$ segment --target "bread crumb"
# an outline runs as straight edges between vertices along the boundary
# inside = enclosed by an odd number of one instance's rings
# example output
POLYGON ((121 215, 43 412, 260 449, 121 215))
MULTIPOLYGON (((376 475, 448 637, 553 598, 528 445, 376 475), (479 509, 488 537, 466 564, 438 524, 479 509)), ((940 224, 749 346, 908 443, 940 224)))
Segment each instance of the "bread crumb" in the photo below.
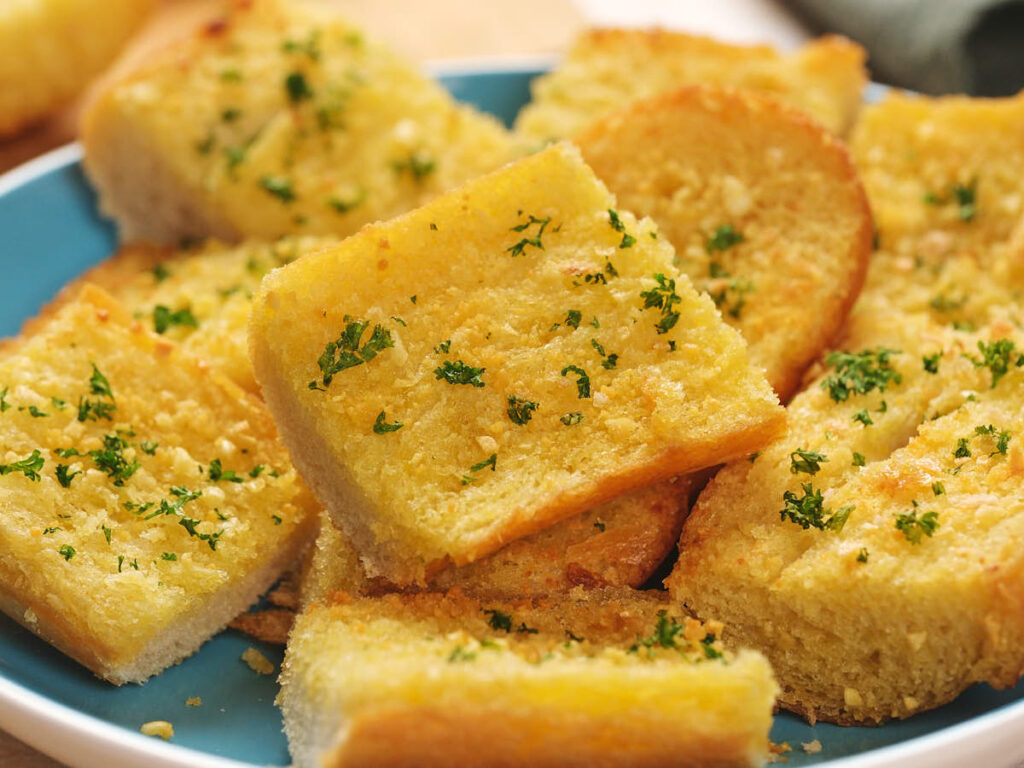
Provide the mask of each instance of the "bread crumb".
POLYGON ((242 654, 241 659, 255 672, 259 674, 266 675, 273 674, 275 670, 275 666, 258 650, 250 646, 242 654))
POLYGON ((822 751, 822 743, 816 739, 810 742, 802 743, 801 745, 804 752, 808 754, 816 754, 822 751))
POLYGON ((139 730, 144 735, 154 737, 158 737, 167 740, 171 739, 174 735, 173 725, 166 721, 158 720, 144 723, 139 730))
POLYGON ((195 696, 188 698, 185 703, 186 707, 200 707, 202 704, 202 698, 195 696))
POLYGON ((769 749, 768 762, 773 764, 778 763, 788 762, 788 758, 781 756, 785 753, 792 751, 792 749, 788 742, 783 742, 777 743, 769 741, 769 749))
POLYGON ((849 707, 858 707, 863 706, 863 699, 858 690, 847 686, 844 690, 844 703, 849 707))

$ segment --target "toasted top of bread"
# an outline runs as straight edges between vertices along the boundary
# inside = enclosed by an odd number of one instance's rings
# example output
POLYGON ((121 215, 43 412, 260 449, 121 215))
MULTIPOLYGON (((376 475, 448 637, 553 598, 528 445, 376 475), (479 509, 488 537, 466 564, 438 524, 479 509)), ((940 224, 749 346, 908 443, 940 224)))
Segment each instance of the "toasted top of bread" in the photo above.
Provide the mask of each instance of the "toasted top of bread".
POLYGON ((248 355, 248 319, 254 292, 267 272, 304 254, 334 244, 334 239, 310 237, 287 237, 275 242, 251 240, 236 247, 211 240, 199 246, 175 249, 130 244, 64 288, 39 317, 28 321, 26 331, 36 327, 58 308, 75 297, 84 283, 92 283, 109 292, 135 318, 157 333, 181 344, 186 352, 207 362, 248 392, 259 393, 248 355))
POLYGON ((788 432, 749 462, 736 462, 721 471, 701 496, 684 529, 677 568, 669 580, 674 596, 701 615, 721 618, 739 641, 765 651, 782 684, 781 703, 810 717, 845 723, 874 722, 907 715, 947 702, 974 681, 1011 685, 1019 675, 1024 624, 1016 599, 1006 599, 1022 587, 1024 511, 1017 492, 1024 466, 1022 403, 1024 399, 1023 337, 1006 323, 969 333, 933 324, 926 316, 856 312, 848 337, 850 353, 831 358, 827 369, 790 403, 788 432))
POLYGON ((677 32, 662 30, 592 29, 581 34, 556 70, 535 80, 531 88, 534 99, 520 113, 515 125, 517 133, 538 142, 575 136, 595 120, 620 109, 628 102, 690 84, 728 85, 775 94, 807 112, 833 132, 842 135, 849 129, 860 106, 861 92, 866 81, 864 49, 844 38, 831 36, 812 41, 793 54, 781 54, 769 46, 739 46, 677 32))
POLYGON ((255 302, 249 338, 256 376, 299 469, 359 551, 370 574, 404 585, 449 561, 461 565, 630 489, 748 452, 776 432, 784 415, 762 374, 749 365, 742 339, 672 266, 673 251, 650 223, 614 209, 615 201, 569 145, 558 145, 473 182, 404 217, 367 228, 335 248, 311 254, 266 276, 255 302))
POLYGON ((101 290, 87 285, 79 299, 66 305, 32 336, 0 358, 0 502, 0 608, 102 677, 116 683, 142 680, 181 659, 229 621, 275 579, 312 533, 314 504, 277 441, 272 420, 260 402, 135 322, 101 290))
POLYGON ((456 104, 447 92, 392 52, 344 22, 313 9, 274 0, 237 1, 232 14, 170 50, 139 71, 114 84, 99 97, 82 124, 86 170, 100 192, 102 208, 117 220, 123 238, 173 244, 183 237, 215 236, 232 242, 247 236, 275 237, 290 233, 349 235, 363 225, 413 208, 441 191, 510 160, 518 151, 498 121, 456 104))
MULTIPOLYGON (((444 569, 430 580, 429 588, 443 591, 456 587, 473 596, 536 597, 567 591, 574 587, 641 586, 672 551, 688 507, 689 478, 680 478, 628 493, 577 516, 565 520, 535 534, 514 541, 489 556, 463 566, 444 569)), ((304 574, 302 596, 304 605, 337 591, 353 594, 375 594, 387 585, 365 579, 354 546, 328 519, 322 524, 310 566, 304 574)))
POLYGON ((129 37, 142 23, 153 4, 150 0, 13 0, 0 6, 0 137, 11 135, 72 99, 98 74, 113 61, 129 37))
POLYGON ((690 86, 646 99, 595 123, 576 138, 585 159, 626 209, 652 217, 677 251, 677 263, 698 288, 710 293, 726 322, 740 330, 749 343, 752 362, 766 369, 768 378, 784 401, 795 390, 803 371, 834 337, 859 291, 871 251, 871 218, 866 198, 846 149, 832 134, 795 109, 770 96, 718 87, 690 86))
POLYGON ((768 666, 758 654, 725 652, 712 629, 680 616, 651 594, 612 590, 576 593, 547 601, 477 602, 458 593, 355 599, 342 595, 327 604, 315 604, 296 621, 283 667, 281 703, 293 758, 297 766, 489 766, 526 764, 542 766, 756 765, 765 757, 774 686, 768 666))

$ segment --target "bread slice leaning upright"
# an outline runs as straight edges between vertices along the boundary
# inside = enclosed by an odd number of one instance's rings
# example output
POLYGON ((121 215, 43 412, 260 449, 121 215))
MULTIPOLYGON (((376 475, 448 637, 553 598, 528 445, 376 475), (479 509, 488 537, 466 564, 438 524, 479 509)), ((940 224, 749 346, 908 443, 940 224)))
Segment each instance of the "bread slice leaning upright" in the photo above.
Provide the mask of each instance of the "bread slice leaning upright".
POLYGON ((255 301, 250 330, 251 352, 257 379, 300 471, 359 551, 369 574, 403 584, 424 579, 448 563, 463 564, 632 489, 751 452, 778 431, 785 416, 765 379, 749 362, 741 336, 722 322, 709 298, 700 296, 672 264, 673 252, 651 223, 615 209, 615 201, 569 145, 559 145, 474 181, 403 217, 368 227, 333 249, 309 255, 266 276, 255 301))

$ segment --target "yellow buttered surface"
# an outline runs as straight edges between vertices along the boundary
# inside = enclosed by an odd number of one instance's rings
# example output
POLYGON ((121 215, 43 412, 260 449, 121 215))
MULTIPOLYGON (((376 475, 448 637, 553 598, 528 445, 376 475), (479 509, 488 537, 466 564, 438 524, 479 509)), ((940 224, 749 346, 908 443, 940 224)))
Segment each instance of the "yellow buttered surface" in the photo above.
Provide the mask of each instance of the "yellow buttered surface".
POLYGON ((265 589, 295 557, 312 532, 314 504, 278 443, 270 416, 258 401, 130 320, 123 310, 98 289, 87 286, 79 298, 61 309, 31 337, 16 342, 0 359, 0 550, 0 605, 9 615, 103 677, 115 683, 144 679, 188 655, 265 589))
POLYGON ((336 248, 312 254, 268 275, 256 300, 250 334, 256 376, 298 467, 360 552, 371 574, 408 584, 447 560, 463 564, 632 488, 748 453, 778 430, 783 415, 764 377, 751 366, 738 333, 724 325, 709 298, 700 296, 672 264, 673 252, 650 223, 614 209, 615 201, 568 146, 558 146, 467 185, 406 216, 365 229, 336 248))
POLYGON ((236 3, 234 13, 159 56, 149 65, 112 86, 100 96, 82 125, 86 169, 100 192, 102 207, 119 222, 122 237, 176 245, 180 238, 213 236, 232 241, 248 236, 275 237, 287 234, 350 234, 364 224, 404 212, 462 181, 497 167, 518 154, 514 142, 498 122, 454 101, 444 89, 387 48, 367 38, 357 29, 320 10, 276 0, 236 3))

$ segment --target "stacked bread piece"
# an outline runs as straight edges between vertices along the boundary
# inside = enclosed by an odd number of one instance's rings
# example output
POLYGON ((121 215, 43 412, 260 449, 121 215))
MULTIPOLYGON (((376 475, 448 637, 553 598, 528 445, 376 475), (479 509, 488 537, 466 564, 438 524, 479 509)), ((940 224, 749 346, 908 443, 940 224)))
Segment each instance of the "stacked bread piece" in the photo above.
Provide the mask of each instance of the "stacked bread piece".
POLYGON ((742 641, 766 652, 780 678, 783 705, 809 716, 849 724, 907 716, 950 700, 973 682, 1014 685, 1022 668, 1020 601, 1024 511, 1020 503, 1024 383, 1017 231, 1021 214, 1020 98, 991 101, 893 96, 866 110, 852 143, 879 224, 879 251, 841 341, 790 405, 788 431, 751 461, 723 468, 698 500, 682 535, 680 560, 670 580, 673 595, 701 615, 719 617, 742 641))

